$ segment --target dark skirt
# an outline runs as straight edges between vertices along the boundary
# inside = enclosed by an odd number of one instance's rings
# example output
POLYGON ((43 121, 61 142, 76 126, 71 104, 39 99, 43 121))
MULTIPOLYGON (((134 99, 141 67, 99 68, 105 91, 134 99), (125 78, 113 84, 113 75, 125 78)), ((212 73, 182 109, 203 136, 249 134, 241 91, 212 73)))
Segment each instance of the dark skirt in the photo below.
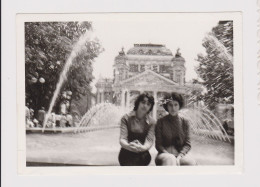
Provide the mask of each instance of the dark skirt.
POLYGON ((123 148, 121 148, 118 159, 121 166, 145 166, 149 165, 149 164, 151 160, 151 155, 150 155, 149 151, 148 151, 137 153, 129 151, 123 148))

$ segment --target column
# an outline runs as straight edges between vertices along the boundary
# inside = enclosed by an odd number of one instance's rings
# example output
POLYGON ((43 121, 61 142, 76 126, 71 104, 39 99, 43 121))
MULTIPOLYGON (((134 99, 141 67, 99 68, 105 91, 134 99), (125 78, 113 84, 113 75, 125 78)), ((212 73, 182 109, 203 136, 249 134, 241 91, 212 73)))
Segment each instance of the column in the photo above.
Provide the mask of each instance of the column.
POLYGON ((105 102, 104 101, 104 92, 102 92, 101 95, 101 103, 105 102))
POLYGON ((158 104, 157 99, 157 91, 153 91, 153 95, 155 103, 153 109, 153 118, 156 119, 157 119, 157 102, 158 104))
POLYGON ((175 76, 175 71, 173 69, 172 76, 173 81, 176 81, 175 76))
POLYGON ((142 65, 138 64, 138 72, 141 72, 141 66, 142 65))
POLYGON ((125 90, 122 90, 121 93, 121 106, 124 107, 125 105, 125 90))
POLYGON ((100 100, 100 92, 98 92, 97 95, 97 103, 98 103, 102 102, 100 100))
POLYGON ((180 84, 183 85, 184 84, 184 80, 183 73, 180 73, 180 84))
POLYGON ((129 108, 130 106, 130 91, 126 91, 127 95, 126 96, 126 107, 129 108))
POLYGON ((183 104, 185 108, 187 105, 187 96, 184 94, 183 93, 184 103, 183 104))
POLYGON ((188 103, 189 95, 185 95, 185 107, 187 107, 188 103))

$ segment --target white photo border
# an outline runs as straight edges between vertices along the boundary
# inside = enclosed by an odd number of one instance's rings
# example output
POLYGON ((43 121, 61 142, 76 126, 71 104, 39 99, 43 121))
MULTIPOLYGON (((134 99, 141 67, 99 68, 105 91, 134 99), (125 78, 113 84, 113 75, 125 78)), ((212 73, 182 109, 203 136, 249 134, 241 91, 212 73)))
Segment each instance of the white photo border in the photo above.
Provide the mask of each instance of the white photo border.
POLYGON ((243 144, 243 81, 243 67, 242 63, 243 59, 242 38, 242 12, 218 12, 213 13, 98 13, 75 14, 17 14, 16 18, 17 50, 17 120, 18 138, 17 142, 18 146, 18 175, 91 175, 96 174, 109 175, 113 174, 120 175, 138 174, 145 175, 154 175, 191 174, 241 174, 243 170, 244 149, 243 144), (202 18, 206 14, 208 18, 209 16, 219 17, 219 20, 233 20, 234 40, 234 106, 235 144, 235 164, 228 166, 192 166, 172 167, 168 166, 162 167, 157 167, 153 166, 147 167, 132 167, 104 166, 95 167, 91 166, 69 167, 26 167, 26 136, 25 125, 20 123, 25 121, 25 112, 24 108, 25 104, 25 57, 24 24, 25 22, 66 21, 85 21, 106 20, 121 19, 119 20, 150 19, 169 19, 173 16, 190 16, 195 15, 202 18))

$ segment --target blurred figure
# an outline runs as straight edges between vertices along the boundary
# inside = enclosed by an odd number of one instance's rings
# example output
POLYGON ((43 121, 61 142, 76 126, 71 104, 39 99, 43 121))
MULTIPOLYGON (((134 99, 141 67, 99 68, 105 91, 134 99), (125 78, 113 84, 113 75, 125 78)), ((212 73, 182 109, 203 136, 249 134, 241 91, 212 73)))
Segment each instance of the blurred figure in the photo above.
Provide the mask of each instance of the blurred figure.
POLYGON ((34 127, 40 127, 39 123, 40 122, 36 119, 33 120, 34 127))
POLYGON ((51 113, 51 114, 48 119, 47 122, 46 127, 51 128, 55 128, 56 126, 56 118, 55 113, 51 113))
POLYGON ((57 114, 55 114, 56 123, 56 127, 60 127, 60 125, 61 115, 57 114))
POLYGON ((39 125, 42 126, 43 126, 44 119, 46 114, 45 109, 46 108, 42 107, 41 108, 38 112, 38 117, 39 125))
POLYGON ((25 107, 25 119, 26 125, 28 122, 29 119, 30 121, 30 114, 29 103, 27 103, 25 107))
POLYGON ((79 127, 80 123, 80 118, 78 114, 77 113, 74 117, 74 125, 75 127, 79 127))
POLYGON ((66 127, 67 119, 65 115, 63 114, 62 113, 60 120, 60 127, 65 128, 66 127))
POLYGON ((68 114, 66 116, 67 122, 66 126, 68 127, 72 127, 73 125, 73 120, 72 115, 68 114))
POLYGON ((27 129, 29 126, 30 118, 30 114, 29 103, 27 103, 25 107, 25 123, 27 129))
POLYGON ((29 103, 27 103, 26 110, 26 128, 31 128, 35 127, 34 123, 33 122, 34 110, 29 108, 29 103))
POLYGON ((222 128, 222 133, 225 134, 224 129, 226 132, 227 134, 229 129, 228 124, 228 120, 225 120, 222 125, 223 126, 224 130, 222 128))
POLYGON ((64 102, 63 100, 60 106, 60 113, 64 115, 67 113, 67 104, 65 99, 64 102))
POLYGON ((34 121, 35 120, 38 122, 34 117, 34 110, 32 109, 30 109, 30 114, 29 127, 37 127, 38 124, 35 124, 34 121))
POLYGON ((30 109, 30 119, 33 120, 34 118, 34 110, 32 109, 30 109))
POLYGON ((56 126, 56 115, 53 111, 53 113, 51 113, 51 119, 52 127, 55 128, 56 126))

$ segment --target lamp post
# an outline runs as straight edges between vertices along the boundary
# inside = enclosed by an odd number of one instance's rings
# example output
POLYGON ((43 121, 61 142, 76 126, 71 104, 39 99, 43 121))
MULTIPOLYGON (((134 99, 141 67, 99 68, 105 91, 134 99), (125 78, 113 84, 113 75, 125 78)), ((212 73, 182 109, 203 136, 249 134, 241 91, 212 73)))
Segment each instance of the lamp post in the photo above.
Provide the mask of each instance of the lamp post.
MULTIPOLYGON (((43 96, 44 91, 43 86, 44 82, 45 84, 45 79, 41 77, 40 79, 39 77, 39 81, 41 89, 41 94, 43 98, 43 96)), ((42 104, 41 102, 41 106, 42 108, 42 104)))

